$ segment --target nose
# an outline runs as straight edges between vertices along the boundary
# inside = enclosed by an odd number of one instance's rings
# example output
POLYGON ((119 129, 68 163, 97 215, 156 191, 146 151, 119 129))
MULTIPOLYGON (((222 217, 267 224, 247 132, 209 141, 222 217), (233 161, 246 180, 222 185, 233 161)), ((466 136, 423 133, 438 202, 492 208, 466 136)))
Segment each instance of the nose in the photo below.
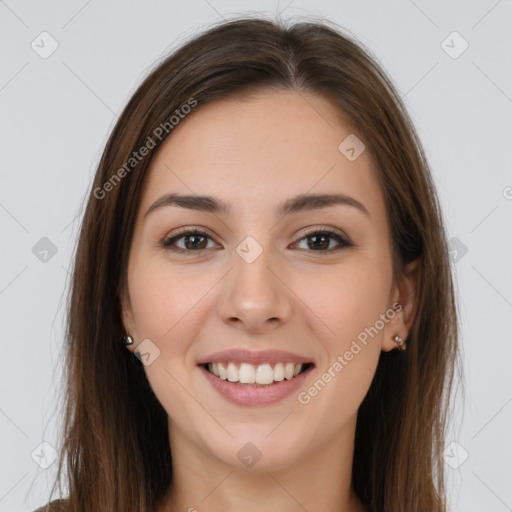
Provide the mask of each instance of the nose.
POLYGON ((293 293, 286 285, 286 278, 283 271, 279 271, 277 265, 272 263, 267 256, 268 251, 264 250, 258 258, 250 263, 246 261, 236 253, 232 254, 234 267, 222 282, 223 290, 218 302, 218 311, 223 321, 236 328, 253 333, 263 333, 276 328, 289 320, 292 311, 293 293))

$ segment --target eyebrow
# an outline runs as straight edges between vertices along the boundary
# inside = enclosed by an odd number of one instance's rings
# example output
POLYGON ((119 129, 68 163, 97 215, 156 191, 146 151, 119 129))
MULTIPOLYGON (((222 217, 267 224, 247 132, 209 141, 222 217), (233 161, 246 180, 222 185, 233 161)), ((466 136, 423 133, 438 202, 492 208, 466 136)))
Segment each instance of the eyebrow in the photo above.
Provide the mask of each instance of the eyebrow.
MULTIPOLYGON (((354 207, 368 216, 370 215, 366 207, 359 201, 352 197, 342 194, 299 194, 278 205, 276 214, 284 216, 288 214, 330 207, 338 205, 342 205, 354 207)), ((230 204, 211 196, 199 195, 185 195, 174 193, 169 193, 162 196, 151 205, 145 213, 144 218, 156 210, 165 207, 173 206, 200 211, 218 214, 231 215, 232 212, 230 204)))

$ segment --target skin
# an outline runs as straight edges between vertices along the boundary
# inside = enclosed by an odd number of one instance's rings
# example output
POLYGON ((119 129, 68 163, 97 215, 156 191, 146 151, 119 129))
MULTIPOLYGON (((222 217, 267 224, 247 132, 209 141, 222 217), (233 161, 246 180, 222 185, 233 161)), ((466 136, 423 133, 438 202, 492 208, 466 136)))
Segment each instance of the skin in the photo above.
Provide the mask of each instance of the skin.
POLYGON ((198 107, 173 130, 151 162, 142 193, 129 260, 127 285, 121 296, 124 327, 136 342, 127 350, 135 351, 142 340, 151 339, 161 353, 145 370, 152 389, 168 414, 174 473, 167 500, 159 511, 207 510, 212 511, 364 511, 350 485, 357 410, 367 392, 382 351, 397 349, 392 336, 407 337, 415 313, 418 264, 410 264, 395 286, 392 281, 391 242, 384 200, 367 151, 351 162, 337 148, 353 130, 328 101, 316 95, 289 91, 266 91, 250 98, 218 100, 198 107), (200 358, 227 348, 280 349, 308 357, 316 364, 301 390, 307 390, 351 345, 359 333, 376 322, 397 301, 403 307, 333 379, 306 405, 299 403, 295 393, 272 405, 257 407, 238 406, 227 401, 212 388, 196 365, 200 358), (276 205, 298 193, 336 193, 349 195, 366 205, 369 216, 347 204, 277 216, 276 205), (157 209, 144 219, 145 211, 158 199, 167 192, 213 196, 232 204, 232 216, 169 206, 157 209), (202 249, 194 254, 183 238, 175 242, 190 253, 179 255, 159 244, 182 227, 200 227, 208 231, 210 238, 195 240, 202 249), (340 245, 333 239, 320 250, 308 243, 307 230, 327 226, 344 234, 355 245, 327 251, 340 245), (261 245, 263 253, 250 264, 240 257, 235 248, 249 235, 261 245), (261 451, 261 460, 248 469, 236 454, 249 441, 261 451))

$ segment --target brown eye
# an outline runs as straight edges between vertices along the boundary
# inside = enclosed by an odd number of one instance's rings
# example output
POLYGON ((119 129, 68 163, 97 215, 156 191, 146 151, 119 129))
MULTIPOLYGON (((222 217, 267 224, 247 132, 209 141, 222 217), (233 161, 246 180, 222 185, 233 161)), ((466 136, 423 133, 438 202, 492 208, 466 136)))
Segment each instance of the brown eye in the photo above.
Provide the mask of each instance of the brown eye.
POLYGON ((310 233, 298 241, 300 242, 306 239, 307 243, 307 249, 311 252, 329 252, 340 249, 344 247, 348 247, 352 245, 349 241, 336 232, 323 230, 319 230, 310 233), (330 246, 333 239, 338 245, 330 248, 330 246))
POLYGON ((165 239, 162 243, 162 247, 178 252, 194 252, 203 250, 207 248, 207 241, 212 239, 206 232, 198 229, 193 230, 185 231, 177 235, 165 239), (183 239, 183 246, 177 246, 175 243, 183 239))

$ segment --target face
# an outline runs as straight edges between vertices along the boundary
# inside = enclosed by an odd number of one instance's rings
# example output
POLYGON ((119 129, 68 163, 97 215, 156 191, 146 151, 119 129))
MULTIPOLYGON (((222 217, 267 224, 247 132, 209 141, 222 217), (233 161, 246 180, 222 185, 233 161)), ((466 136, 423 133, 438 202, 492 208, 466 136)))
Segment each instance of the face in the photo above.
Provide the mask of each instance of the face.
POLYGON ((125 330, 135 339, 134 352, 141 342, 145 370, 152 389, 167 412, 172 450, 185 446, 219 463, 250 470, 250 457, 259 459, 255 468, 268 470, 287 467, 313 456, 353 435, 357 410, 369 388, 381 352, 396 348, 393 335, 406 336, 411 323, 411 282, 405 277, 393 285, 391 243, 385 204, 369 155, 364 150, 355 160, 338 147, 353 131, 327 100, 313 94, 286 92, 265 92, 253 98, 219 100, 199 107, 176 127, 153 158, 145 180, 129 258, 127 286, 121 298, 125 330), (298 195, 324 197, 294 200, 298 195), (160 199, 174 193, 174 201, 160 199), (192 196, 187 201, 176 196, 192 196))

